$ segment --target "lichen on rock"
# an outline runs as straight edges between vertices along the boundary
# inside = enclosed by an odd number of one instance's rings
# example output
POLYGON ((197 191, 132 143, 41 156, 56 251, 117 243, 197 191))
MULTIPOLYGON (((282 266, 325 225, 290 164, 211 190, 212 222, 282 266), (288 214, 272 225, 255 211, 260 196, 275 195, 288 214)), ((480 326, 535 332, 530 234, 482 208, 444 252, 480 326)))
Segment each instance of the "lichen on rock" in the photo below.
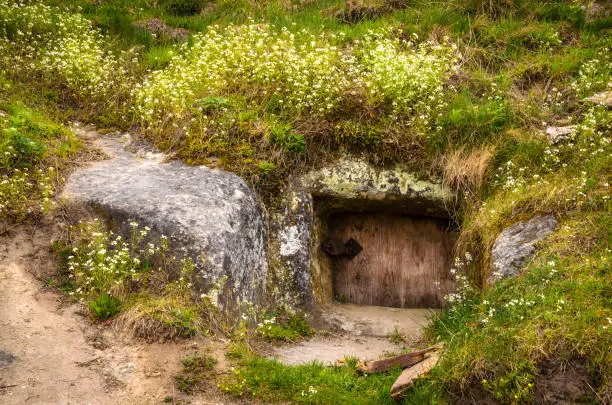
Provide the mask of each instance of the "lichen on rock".
POLYGON ((351 205, 366 209, 370 206, 378 206, 383 209, 385 205, 394 210, 416 215, 424 215, 448 217, 448 207, 454 203, 454 193, 439 182, 419 179, 414 173, 399 165, 391 168, 381 169, 375 167, 362 160, 346 159, 339 161, 335 164, 307 174, 301 178, 302 187, 310 191, 313 196, 335 200, 340 204, 345 204, 349 210, 351 205))
POLYGON ((558 223, 554 216, 537 216, 528 221, 519 222, 503 230, 498 237, 495 242, 492 249, 492 265, 493 269, 492 273, 488 279, 489 283, 494 283, 506 278, 514 276, 520 272, 524 265, 535 253, 535 244, 549 235, 556 229, 558 223))
POLYGON ((310 258, 311 238, 313 214, 312 197, 303 190, 292 190, 287 193, 283 210, 275 218, 274 228, 278 230, 277 234, 271 237, 277 241, 271 241, 272 246, 277 245, 276 250, 278 258, 275 270, 280 289, 285 289, 282 295, 290 297, 283 303, 292 306, 301 306, 310 304, 312 299, 310 276, 310 258))
POLYGON ((214 286, 217 281, 227 277, 231 295, 238 300, 258 302, 263 298, 268 270, 267 251, 268 246, 267 223, 264 210, 256 196, 241 178, 234 174, 201 166, 190 166, 177 162, 164 163, 159 158, 151 159, 151 153, 130 153, 115 139, 106 138, 100 142, 103 149, 112 159, 97 162, 91 167, 75 171, 67 181, 64 197, 75 202, 93 206, 107 213, 123 226, 134 220, 143 225, 149 226, 155 233, 168 235, 172 247, 181 256, 192 259, 196 269, 196 287, 204 293, 214 286))

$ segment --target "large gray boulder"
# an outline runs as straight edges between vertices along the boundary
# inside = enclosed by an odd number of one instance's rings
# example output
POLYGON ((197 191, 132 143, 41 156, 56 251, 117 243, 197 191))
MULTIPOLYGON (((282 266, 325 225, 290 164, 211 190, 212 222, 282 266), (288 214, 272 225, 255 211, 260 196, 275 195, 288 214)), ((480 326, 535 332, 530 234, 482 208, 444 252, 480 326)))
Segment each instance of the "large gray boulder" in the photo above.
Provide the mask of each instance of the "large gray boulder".
POLYGON ((552 216, 537 216, 528 221, 523 221, 515 224, 503 230, 494 243, 492 251, 492 263, 493 271, 488 280, 490 284, 497 282, 505 278, 515 276, 520 272, 524 265, 535 253, 535 244, 546 237, 554 231, 558 223, 556 219, 552 216))
POLYGON ((162 154, 148 152, 133 153, 126 150, 118 139, 98 138, 97 143, 112 158, 97 162, 88 168, 76 171, 68 178, 64 192, 64 198, 102 209, 123 226, 134 220, 142 226, 149 226, 155 233, 167 235, 174 250, 178 250, 181 256, 191 258, 197 268, 196 286, 204 292, 225 275, 233 297, 240 300, 259 301, 264 292, 268 269, 267 256, 267 224, 263 209, 255 195, 241 178, 231 173, 199 166, 188 166, 178 162, 164 163, 162 154))

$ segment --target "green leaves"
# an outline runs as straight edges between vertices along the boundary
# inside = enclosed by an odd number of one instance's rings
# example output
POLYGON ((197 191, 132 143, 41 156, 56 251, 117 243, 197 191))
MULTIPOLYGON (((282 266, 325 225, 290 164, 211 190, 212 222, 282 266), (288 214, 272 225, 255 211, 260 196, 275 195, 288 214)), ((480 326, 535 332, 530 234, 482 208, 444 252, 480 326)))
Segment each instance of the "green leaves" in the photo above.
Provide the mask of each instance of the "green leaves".
POLYGON ((209 96, 196 100, 196 105, 202 108, 203 111, 209 111, 228 107, 231 105, 229 100, 223 97, 213 96, 209 96))
POLYGON ((120 312, 121 306, 120 301, 108 294, 103 294, 88 303, 88 308, 89 308, 94 319, 104 321, 110 318, 120 312))
POLYGON ((271 135, 271 139, 273 143, 281 146, 289 152, 298 153, 304 152, 306 149, 306 143, 303 136, 292 131, 291 127, 288 125, 279 124, 272 128, 271 135))

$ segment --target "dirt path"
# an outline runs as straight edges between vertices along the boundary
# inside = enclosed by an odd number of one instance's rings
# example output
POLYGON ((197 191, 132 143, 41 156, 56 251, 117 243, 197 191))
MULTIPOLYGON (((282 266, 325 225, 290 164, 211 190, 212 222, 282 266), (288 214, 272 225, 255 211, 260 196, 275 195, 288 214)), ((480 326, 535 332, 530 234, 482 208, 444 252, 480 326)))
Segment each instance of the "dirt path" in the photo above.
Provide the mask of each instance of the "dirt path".
POLYGON ((175 403, 208 404, 228 403, 213 393, 208 397, 187 397, 177 392, 174 386, 174 375, 181 369, 180 360, 193 351, 198 344, 193 342, 145 344, 131 341, 108 330, 91 324, 79 305, 62 303, 61 296, 47 289, 32 274, 43 277, 55 270, 55 265, 47 250, 53 237, 52 224, 21 227, 0 238, 0 404, 160 404, 167 397, 172 397, 175 403))
POLYGON ((400 344, 394 344, 387 339, 369 336, 354 336, 343 334, 327 336, 321 335, 299 343, 280 346, 274 350, 271 357, 275 357, 283 363, 292 365, 305 364, 315 361, 327 365, 337 365, 339 360, 351 357, 355 357, 363 361, 377 359, 381 357, 385 357, 385 354, 395 354, 405 347, 400 344))
POLYGON ((326 329, 332 333, 320 334, 309 340, 278 347, 271 351, 271 356, 287 364, 303 364, 315 361, 328 365, 333 365, 345 357, 356 357, 363 361, 378 359, 407 350, 416 350, 423 346, 423 328, 435 311, 427 309, 404 309, 373 306, 362 306, 350 304, 335 304, 324 307, 320 316, 325 325, 326 329))

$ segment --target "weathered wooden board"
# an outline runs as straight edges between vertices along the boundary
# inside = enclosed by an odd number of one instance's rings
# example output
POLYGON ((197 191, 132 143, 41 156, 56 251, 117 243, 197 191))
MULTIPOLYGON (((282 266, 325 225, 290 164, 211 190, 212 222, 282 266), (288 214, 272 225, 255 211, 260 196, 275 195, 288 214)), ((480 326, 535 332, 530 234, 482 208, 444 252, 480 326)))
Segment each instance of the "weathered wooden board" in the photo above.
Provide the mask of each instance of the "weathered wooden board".
POLYGON ((404 393, 410 388, 416 379, 432 370, 437 365, 440 355, 438 352, 433 352, 425 358, 425 360, 404 370, 400 375, 391 388, 390 393, 394 400, 399 401, 404 393))
POLYGON ((424 360, 429 353, 439 351, 443 348, 443 344, 439 343, 435 345, 419 351, 414 352, 380 360, 369 361, 365 364, 359 364, 357 368, 361 371, 367 373, 373 373, 387 371, 398 366, 403 368, 410 367, 424 360))
POLYGON ((405 368, 410 367, 424 360, 428 354, 424 353, 420 353, 418 354, 406 354, 383 360, 371 361, 366 364, 360 364, 356 367, 361 371, 365 373, 371 374, 379 372, 387 371, 393 368, 398 367, 405 368))
POLYGON ((352 236, 364 249, 354 257, 333 257, 334 269, 333 274, 334 294, 341 299, 355 304, 410 308, 432 308, 441 307, 443 296, 454 289, 454 281, 448 272, 451 265, 452 251, 457 237, 448 228, 448 221, 424 217, 415 217, 378 213, 371 214, 350 214, 333 216, 329 221, 329 235, 347 242, 352 236))

